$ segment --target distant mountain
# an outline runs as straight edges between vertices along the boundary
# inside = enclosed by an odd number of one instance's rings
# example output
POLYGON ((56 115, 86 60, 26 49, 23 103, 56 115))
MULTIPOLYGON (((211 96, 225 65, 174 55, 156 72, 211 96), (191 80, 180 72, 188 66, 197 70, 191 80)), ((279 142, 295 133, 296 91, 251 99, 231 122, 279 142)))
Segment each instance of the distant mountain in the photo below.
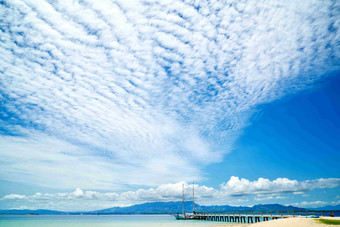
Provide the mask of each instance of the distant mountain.
MULTIPOLYGON (((99 210, 87 212, 64 212, 49 210, 0 210, 0 214, 69 214, 74 215, 82 213, 83 214, 159 214, 178 213, 182 213, 182 202, 153 202, 149 203, 145 203, 131 206, 127 207, 114 207, 106 209, 99 210)), ((231 206, 227 205, 217 206, 202 206, 198 204, 195 204, 195 212, 212 212, 216 213, 231 212, 248 212, 261 211, 265 212, 276 211, 304 211, 304 208, 299 208, 291 206, 285 206, 278 204, 262 204, 256 205, 252 207, 240 206, 231 206)), ((184 203, 184 211, 187 213, 192 212, 192 202, 188 201, 184 203)))
MULTIPOLYGON (((131 206, 127 207, 114 207, 106 209, 91 212, 91 213, 102 214, 156 214, 173 213, 182 212, 182 203, 180 202, 154 202, 150 203, 145 203, 131 206)), ((185 202, 184 204, 185 212, 189 212, 192 211, 192 202, 185 202)), ((195 206, 199 206, 197 203, 195 206)))
POLYGON ((34 210, 22 209, 24 210, 11 209, 13 210, 0 210, 0 214, 4 214, 8 215, 15 214, 23 214, 21 215, 30 214, 46 214, 55 215, 66 214, 66 212, 57 211, 51 210, 46 210, 42 209, 34 210))
MULTIPOLYGON (((147 203, 125 207, 115 207, 91 212, 91 213, 102 214, 154 214, 175 213, 182 212, 182 202, 153 202, 151 203, 147 203)), ((195 212, 220 212, 237 211, 241 211, 248 210, 250 207, 245 207, 227 206, 229 205, 221 206, 202 206, 195 203, 195 212)), ((192 201, 184 202, 184 211, 187 213, 192 212, 192 201)))
POLYGON ((340 211, 340 204, 338 205, 330 206, 332 205, 317 208, 313 208, 313 210, 318 210, 322 211, 323 210, 328 211, 332 210, 333 211, 335 210, 340 211))
MULTIPOLYGON (((97 214, 153 214, 176 213, 182 213, 182 202, 154 202, 152 203, 147 203, 125 207, 116 207, 90 212, 97 214)), ((231 206, 227 205, 217 206, 202 206, 195 203, 195 211, 198 212, 234 212, 245 212, 262 211, 266 212, 275 211, 303 211, 306 209, 291 206, 287 206, 276 204, 256 205, 252 207, 240 206, 231 206)), ((188 213, 188 212, 192 212, 192 202, 188 201, 184 203, 184 211, 188 213)))
POLYGON ((195 207, 195 211, 200 212, 234 212, 245 212, 250 210, 251 209, 250 207, 242 206, 234 206, 224 205, 216 206, 218 205, 215 205, 211 206, 200 206, 196 208, 195 207))
POLYGON ((266 205, 258 204, 260 205, 256 205, 251 208, 254 211, 263 211, 267 212, 274 211, 304 211, 307 209, 303 208, 300 208, 292 206, 286 206, 278 204, 264 204, 266 205))

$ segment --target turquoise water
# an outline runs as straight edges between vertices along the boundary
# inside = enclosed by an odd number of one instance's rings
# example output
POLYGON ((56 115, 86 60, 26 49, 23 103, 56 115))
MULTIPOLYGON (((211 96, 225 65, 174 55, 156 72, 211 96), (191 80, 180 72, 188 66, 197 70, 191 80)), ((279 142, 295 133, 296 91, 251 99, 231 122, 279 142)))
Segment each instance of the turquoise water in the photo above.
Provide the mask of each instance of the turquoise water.
POLYGON ((219 222, 196 220, 175 220, 174 216, 166 215, 31 215, 0 215, 0 227, 141 227, 146 226, 151 227, 162 226, 160 227, 191 226, 212 226, 230 224, 225 222, 219 222))

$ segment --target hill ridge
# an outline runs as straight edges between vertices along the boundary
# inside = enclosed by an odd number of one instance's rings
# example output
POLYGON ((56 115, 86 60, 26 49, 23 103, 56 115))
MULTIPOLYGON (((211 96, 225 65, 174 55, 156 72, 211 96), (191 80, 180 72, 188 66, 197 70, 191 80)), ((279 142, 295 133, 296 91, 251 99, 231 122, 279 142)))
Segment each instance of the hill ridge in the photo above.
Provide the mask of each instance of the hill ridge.
MULTIPOLYGON (((164 214, 182 212, 182 202, 178 201, 172 201, 170 202, 150 202, 139 204, 134 205, 126 207, 114 207, 103 209, 91 211, 84 211, 70 212, 50 210, 43 209, 31 210, 0 210, 0 214, 27 214, 31 213, 38 214, 164 214)), ((274 211, 304 211, 307 209, 291 206, 286 206, 279 204, 260 204, 252 206, 242 206, 220 205, 216 205, 206 206, 195 203, 195 212, 248 212, 261 211, 265 212, 274 211)), ((184 204, 184 209, 186 213, 192 212, 192 201, 185 201, 184 204)))

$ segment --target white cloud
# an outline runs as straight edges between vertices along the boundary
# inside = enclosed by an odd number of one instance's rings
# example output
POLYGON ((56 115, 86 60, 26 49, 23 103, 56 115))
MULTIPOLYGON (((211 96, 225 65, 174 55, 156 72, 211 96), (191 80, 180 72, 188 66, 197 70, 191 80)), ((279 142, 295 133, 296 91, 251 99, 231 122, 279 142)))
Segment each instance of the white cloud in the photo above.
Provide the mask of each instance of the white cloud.
MULTIPOLYGON (((180 182, 173 184, 163 184, 155 188, 144 189, 140 189, 133 191, 126 191, 121 193, 107 192, 85 191, 79 188, 72 192, 68 193, 37 193, 33 195, 19 195, 13 194, 4 196, 0 200, 8 202, 7 206, 12 207, 23 205, 38 208, 45 208, 61 210, 92 210, 106 208, 116 206, 125 206, 147 202, 172 201, 176 201, 181 200, 182 188, 183 183, 185 187, 185 200, 192 200, 192 185, 184 182, 180 182)), ((257 181, 250 182, 244 178, 237 183, 241 186, 239 189, 225 187, 227 185, 234 184, 237 177, 232 177, 227 183, 221 184, 221 187, 217 189, 201 185, 195 185, 195 201, 201 205, 210 205, 214 204, 223 205, 227 204, 232 205, 237 205, 251 201, 281 200, 290 198, 284 194, 303 191, 310 191, 319 188, 332 188, 340 185, 340 179, 321 179, 306 181, 294 181, 295 183, 291 185, 292 180, 287 180, 281 181, 280 178, 272 181, 261 178, 257 181), (245 192, 244 187, 250 188, 245 192), (308 188, 304 187, 308 181, 308 188), (282 188, 289 188, 289 190, 282 190, 282 188), (264 179, 267 183, 263 184, 264 179), (279 180, 280 184, 276 184, 279 180), (322 184, 318 183, 322 180, 322 184)), ((307 207, 314 205, 305 202, 294 204, 307 207)), ((324 204, 319 201, 319 205, 324 204)))
POLYGON ((12 199, 23 199, 27 196, 23 195, 15 194, 9 194, 11 195, 7 195, 2 198, 3 200, 12 199))
MULTIPOLYGON (((80 147, 64 141, 48 137, 41 134, 34 134, 34 137, 27 138, 23 137, 0 136, 0 151, 11 151, 1 153, 1 166, 2 170, 0 174, 1 178, 11 181, 15 181, 32 184, 32 179, 36 185, 47 187, 53 185, 54 188, 72 188, 76 183, 79 187, 88 189, 99 188, 121 190, 127 188, 124 186, 132 182, 139 185, 143 185, 155 175, 155 171, 160 171, 159 175, 165 178, 161 180, 155 179, 150 184, 175 181, 180 176, 184 178, 189 178, 190 174, 196 175, 195 169, 190 163, 178 162, 175 158, 168 155, 166 160, 152 160, 144 162, 144 166, 137 164, 124 165, 113 158, 107 158, 84 147, 80 147), (142 168, 144 173, 139 173, 142 168), (170 171, 169 172, 169 168, 174 168, 170 171)), ((78 192, 81 196, 81 191, 78 192)))
POLYGON ((256 2, 243 3, 236 1, 226 4, 220 1, 210 3, 182 1, 107 1, 57 2, 22 0, 12 0, 1 5, 0 16, 2 22, 0 50, 1 118, 1 144, 0 159, 10 158, 9 163, 1 163, 1 178, 21 182, 28 182, 50 187, 96 189, 122 188, 128 185, 140 185, 153 186, 169 182, 202 180, 200 167, 217 161, 231 149, 234 140, 245 126, 254 107, 305 87, 331 72, 339 69, 339 15, 336 11, 339 3, 314 1, 256 2))
POLYGON ((14 210, 18 210, 29 209, 33 209, 30 207, 24 206, 20 206, 18 207, 11 207, 10 209, 14 210))
POLYGON ((310 208, 315 208, 322 207, 330 205, 332 205, 332 206, 340 204, 340 200, 338 201, 329 202, 323 201, 310 201, 312 202, 304 201, 299 203, 295 203, 291 204, 291 205, 299 207, 310 208))
POLYGON ((340 182, 340 178, 329 178, 325 179, 321 178, 320 179, 303 181, 292 180, 285 178, 278 178, 275 180, 271 181, 268 179, 260 178, 256 181, 250 181, 246 179, 242 178, 235 177, 233 176, 228 182, 221 185, 221 189, 227 192, 232 196, 240 196, 254 194, 260 194, 283 193, 300 193, 316 189, 317 188, 333 188, 339 186, 340 182))
POLYGON ((264 197, 255 197, 254 200, 257 201, 262 201, 271 200, 271 201, 275 200, 284 199, 288 199, 288 197, 280 196, 268 196, 264 197))

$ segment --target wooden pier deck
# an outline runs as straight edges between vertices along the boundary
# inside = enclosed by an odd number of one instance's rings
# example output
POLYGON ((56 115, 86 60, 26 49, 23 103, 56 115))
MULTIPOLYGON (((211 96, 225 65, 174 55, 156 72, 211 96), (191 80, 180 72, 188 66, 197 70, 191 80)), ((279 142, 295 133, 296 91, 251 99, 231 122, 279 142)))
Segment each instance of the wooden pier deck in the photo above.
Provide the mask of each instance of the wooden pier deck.
POLYGON ((295 212, 262 212, 254 213, 256 212, 246 213, 238 213, 234 212, 224 213, 201 213, 195 212, 197 213, 186 214, 186 219, 202 220, 213 221, 227 222, 244 223, 255 223, 265 221, 273 220, 281 218, 286 218, 299 217, 303 216, 307 217, 307 213, 303 212, 293 213, 295 212))

